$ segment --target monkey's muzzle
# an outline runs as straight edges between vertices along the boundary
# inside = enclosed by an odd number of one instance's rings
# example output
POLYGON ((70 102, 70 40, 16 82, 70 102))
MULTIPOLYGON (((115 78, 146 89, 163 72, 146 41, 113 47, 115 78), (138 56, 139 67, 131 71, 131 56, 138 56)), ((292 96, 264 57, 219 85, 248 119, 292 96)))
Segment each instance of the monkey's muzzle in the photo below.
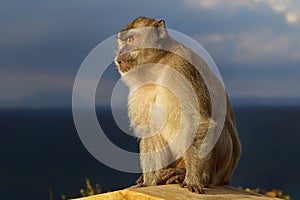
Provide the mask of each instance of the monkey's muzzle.
POLYGON ((135 61, 132 57, 131 59, 130 53, 125 53, 120 55, 116 58, 116 62, 121 72, 127 72, 134 67, 135 61))

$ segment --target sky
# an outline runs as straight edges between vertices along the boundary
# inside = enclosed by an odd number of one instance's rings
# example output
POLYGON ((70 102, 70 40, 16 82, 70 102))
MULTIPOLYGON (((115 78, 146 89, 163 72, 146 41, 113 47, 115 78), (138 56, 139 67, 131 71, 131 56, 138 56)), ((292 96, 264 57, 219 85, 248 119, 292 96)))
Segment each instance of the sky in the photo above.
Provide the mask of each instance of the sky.
MULTIPOLYGON (((270 105, 293 104, 300 104, 300 1, 284 0, 165 0, 158 1, 132 0, 47 0, 0 0, 0 108, 39 107, 70 107, 72 102, 72 90, 74 81, 81 64, 91 50, 104 40, 115 34, 138 16, 165 19, 167 28, 181 32, 195 39, 208 51, 220 70, 227 91, 233 104, 266 104, 270 105)), ((116 68, 112 65, 107 71, 100 83, 102 89, 112 88, 112 84, 120 78, 116 68)), ((96 94, 97 105, 104 106, 109 105, 110 91, 96 94)))

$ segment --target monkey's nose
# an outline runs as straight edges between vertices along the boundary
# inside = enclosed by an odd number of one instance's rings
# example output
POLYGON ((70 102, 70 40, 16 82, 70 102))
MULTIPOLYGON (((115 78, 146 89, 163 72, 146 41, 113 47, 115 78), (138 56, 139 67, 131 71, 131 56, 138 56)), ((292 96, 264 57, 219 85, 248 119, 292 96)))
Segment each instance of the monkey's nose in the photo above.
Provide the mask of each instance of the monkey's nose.
POLYGON ((121 65, 123 61, 119 56, 116 60, 116 62, 120 65, 121 65))
POLYGON ((127 59, 128 61, 128 54, 124 53, 126 54, 122 54, 117 57, 116 61, 118 64, 122 64, 121 63, 126 61, 127 59))

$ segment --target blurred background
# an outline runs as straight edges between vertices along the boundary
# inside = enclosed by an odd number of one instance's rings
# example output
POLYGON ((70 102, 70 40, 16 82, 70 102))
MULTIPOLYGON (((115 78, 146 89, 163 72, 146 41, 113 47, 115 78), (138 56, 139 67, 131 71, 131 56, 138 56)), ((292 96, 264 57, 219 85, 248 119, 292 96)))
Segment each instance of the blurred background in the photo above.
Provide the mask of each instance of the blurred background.
MULTIPOLYGON (((79 139, 72 117, 72 89, 76 74, 82 62, 91 50, 101 42, 124 28, 126 24, 139 16, 164 19, 168 28, 181 32, 193 38, 202 44, 215 61, 221 73, 236 115, 239 133, 243 148, 243 155, 233 177, 232 185, 253 188, 259 187, 269 190, 275 188, 281 189, 296 199, 300 197, 298 186, 300 163, 298 157, 299 150, 300 90, 300 1, 290 0, 179 0, 150 1, 140 0, 107 1, 101 0, 50 0, 0 0, 0 128, 1 133, 0 148, 0 198, 17 199, 49 199, 49 189, 57 200, 62 193, 69 197, 76 197, 79 193, 79 189, 85 186, 84 179, 89 178, 93 184, 100 184, 103 191, 111 191, 132 185, 139 174, 130 174, 114 170, 102 164, 89 154, 79 139)), ((138 147, 136 139, 128 136, 121 131, 114 121, 110 109, 110 99, 113 86, 120 78, 117 70, 113 64, 108 67, 99 83, 96 99, 99 121, 109 133, 108 137, 118 146, 131 151, 137 151, 138 147)))

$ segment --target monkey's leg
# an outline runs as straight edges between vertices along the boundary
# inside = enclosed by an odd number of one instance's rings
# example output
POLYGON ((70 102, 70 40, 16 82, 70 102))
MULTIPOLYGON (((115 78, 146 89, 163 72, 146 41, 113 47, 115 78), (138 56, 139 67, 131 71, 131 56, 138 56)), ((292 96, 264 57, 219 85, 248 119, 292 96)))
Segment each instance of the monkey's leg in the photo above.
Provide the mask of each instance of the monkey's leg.
MULTIPOLYGON (((197 169, 196 164, 192 163, 193 164, 186 164, 187 170, 185 178, 181 186, 183 186, 181 187, 187 186, 188 190, 192 192, 194 192, 200 194, 204 193, 203 186, 204 188, 204 185, 200 175, 203 172, 199 169, 197 169)), ((201 163, 197 161, 196 161, 196 163, 201 163)), ((195 162, 194 160, 193 162, 195 162)))
POLYGON ((187 151, 184 156, 185 161, 186 165, 186 175, 184 180, 181 186, 183 187, 185 186, 187 187, 189 191, 194 192, 199 194, 203 194, 204 192, 203 187, 204 189, 204 182, 201 175, 203 174, 203 170, 201 165, 203 164, 203 160, 202 160, 197 157, 199 153, 198 149, 192 146, 191 145, 187 151))
POLYGON ((172 159, 172 155, 170 150, 167 148, 163 148, 169 143, 167 143, 160 133, 155 135, 149 138, 142 138, 140 141, 140 158, 141 166, 143 173, 143 181, 142 185, 145 186, 151 186, 156 185, 162 182, 162 175, 165 168, 163 166, 167 164, 168 160, 172 159))
POLYGON ((186 175, 184 180, 182 184, 182 187, 187 186, 188 190, 199 194, 204 192, 203 187, 209 185, 210 181, 210 177, 209 170, 210 172, 211 153, 210 153, 203 158, 199 158, 199 153, 201 146, 206 134, 209 127, 209 125, 207 124, 202 124, 201 126, 200 124, 200 129, 196 135, 192 144, 183 155, 184 162, 186 166, 186 175))
POLYGON ((131 187, 139 187, 152 186, 156 185, 161 182, 161 179, 157 178, 159 177, 155 175, 155 172, 146 172, 138 178, 135 183, 137 184, 131 187))

